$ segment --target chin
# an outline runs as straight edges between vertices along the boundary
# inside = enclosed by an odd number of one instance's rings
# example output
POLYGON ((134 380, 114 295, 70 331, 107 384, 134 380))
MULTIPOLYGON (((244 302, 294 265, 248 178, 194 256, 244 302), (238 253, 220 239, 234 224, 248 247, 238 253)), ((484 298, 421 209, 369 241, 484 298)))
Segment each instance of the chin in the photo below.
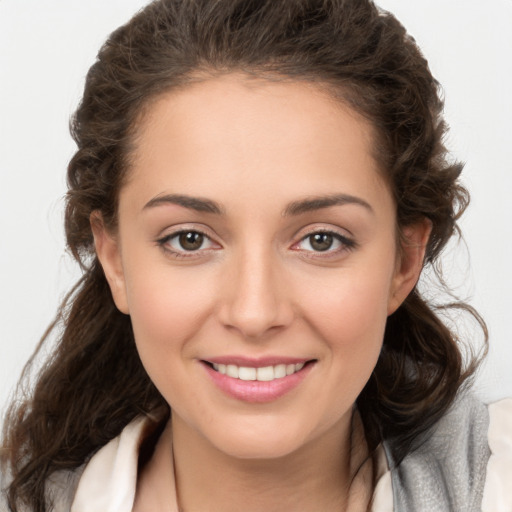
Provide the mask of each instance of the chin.
POLYGON ((276 435, 275 432, 273 436, 253 435, 238 436, 233 434, 228 438, 224 439, 220 439, 215 443, 220 451, 231 457, 239 459, 256 460, 271 460, 285 457, 299 450, 303 445, 302 440, 295 439, 285 433, 279 433, 282 435, 276 435))
POLYGON ((285 457, 300 450, 310 441, 316 438, 315 428, 306 420, 278 417, 255 416, 249 420, 229 423, 228 425, 219 423, 215 429, 203 432, 207 440, 220 451, 232 457, 240 459, 256 459, 267 460, 285 457))

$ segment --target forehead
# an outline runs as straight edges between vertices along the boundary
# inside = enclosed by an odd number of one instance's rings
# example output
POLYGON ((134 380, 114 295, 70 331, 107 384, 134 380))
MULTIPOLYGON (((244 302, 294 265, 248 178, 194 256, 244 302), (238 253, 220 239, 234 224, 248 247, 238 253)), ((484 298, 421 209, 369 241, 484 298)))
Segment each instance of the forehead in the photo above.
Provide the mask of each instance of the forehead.
POLYGON ((309 191, 310 195, 331 193, 333 186, 339 185, 348 193, 384 186, 373 152, 374 130, 370 123, 344 103, 336 100, 318 85, 302 82, 279 82, 248 78, 238 75, 227 75, 205 80, 163 95, 151 104, 138 124, 128 183, 136 182, 139 195, 150 195, 167 191, 209 196, 213 185, 219 193, 222 187, 225 194, 244 195, 250 187, 267 189, 268 195, 283 191, 304 195, 309 191))

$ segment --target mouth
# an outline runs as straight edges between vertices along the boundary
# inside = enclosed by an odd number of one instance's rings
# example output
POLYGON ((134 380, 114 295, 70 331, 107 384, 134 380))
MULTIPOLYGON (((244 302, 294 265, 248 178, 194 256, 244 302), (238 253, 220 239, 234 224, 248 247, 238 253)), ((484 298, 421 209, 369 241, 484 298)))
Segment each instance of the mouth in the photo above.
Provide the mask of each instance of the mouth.
POLYGON ((266 403, 274 401, 282 397, 301 385, 317 362, 316 359, 308 360, 304 359, 276 358, 261 360, 249 360, 245 358, 217 358, 213 360, 200 360, 207 374, 218 389, 228 396, 237 400, 250 403, 266 403))
POLYGON ((226 364, 204 361, 204 363, 211 367, 215 371, 230 378, 237 379, 244 381, 249 381, 270 382, 281 379, 294 374, 302 370, 305 366, 314 362, 314 360, 304 362, 272 365, 255 367, 251 366, 240 366, 233 364, 226 364))

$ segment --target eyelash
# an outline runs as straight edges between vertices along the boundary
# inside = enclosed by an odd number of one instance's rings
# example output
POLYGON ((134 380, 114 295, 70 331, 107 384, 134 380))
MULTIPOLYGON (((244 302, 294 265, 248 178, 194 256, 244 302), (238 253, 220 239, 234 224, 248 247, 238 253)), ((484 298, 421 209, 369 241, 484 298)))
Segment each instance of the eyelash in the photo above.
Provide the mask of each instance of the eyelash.
MULTIPOLYGON (((215 244, 210 237, 204 232, 198 229, 182 229, 182 230, 166 235, 156 241, 159 247, 167 253, 171 254, 174 258, 191 258, 196 257, 201 250, 200 248, 196 250, 188 250, 184 249, 180 250, 175 250, 170 247, 169 243, 174 239, 176 239, 183 235, 193 234, 200 235, 204 237, 204 241, 209 241, 210 244, 215 244)), ((211 248, 205 249, 207 250, 211 248)))
MULTIPOLYGON (((316 250, 307 250, 303 252, 308 253, 306 257, 319 258, 328 258, 335 257, 346 251, 351 251, 357 248, 357 243, 352 239, 335 231, 323 229, 315 229, 303 236, 292 248, 295 248, 309 239, 309 244, 311 247, 311 238, 316 235, 326 235, 332 237, 333 243, 338 242, 341 246, 333 250, 330 246, 324 251, 316 250)), ((300 250, 299 248, 294 250, 300 250)))
MULTIPOLYGON (((327 258, 334 257, 345 251, 351 251, 357 248, 357 243, 352 239, 335 231, 321 229, 317 229, 308 233, 292 246, 292 249, 299 251, 296 247, 309 239, 309 244, 311 247, 311 238, 316 235, 326 235, 332 237, 333 241, 339 243, 341 246, 333 250, 329 247, 325 250, 305 250, 304 253, 311 253, 306 257, 321 258, 327 258)), ((204 232, 198 229, 185 229, 164 236, 156 241, 159 247, 167 253, 171 254, 174 258, 187 258, 196 257, 202 251, 211 249, 211 246, 205 249, 189 250, 184 249, 180 250, 175 250, 170 248, 169 242, 183 235, 193 234, 203 236, 205 241, 209 241, 210 244, 215 244, 210 237, 204 232)))

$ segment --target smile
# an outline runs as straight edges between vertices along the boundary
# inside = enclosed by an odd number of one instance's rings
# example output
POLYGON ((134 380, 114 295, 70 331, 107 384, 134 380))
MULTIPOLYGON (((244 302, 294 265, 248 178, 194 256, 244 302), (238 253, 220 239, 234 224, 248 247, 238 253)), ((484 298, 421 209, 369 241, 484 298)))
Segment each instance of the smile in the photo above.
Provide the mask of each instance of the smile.
POLYGON ((213 368, 218 372, 229 377, 245 381, 252 381, 269 382, 277 379, 281 379, 285 377, 293 374, 299 371, 303 368, 305 363, 289 364, 279 364, 274 366, 256 367, 239 366, 232 364, 222 364, 212 363, 213 368))
POLYGON ((221 357, 210 360, 201 360, 202 366, 215 386, 226 395, 237 400, 250 403, 267 403, 278 399, 295 389, 306 379, 317 362, 316 359, 309 360, 303 359, 273 357, 257 360, 253 360, 242 357, 221 357))

